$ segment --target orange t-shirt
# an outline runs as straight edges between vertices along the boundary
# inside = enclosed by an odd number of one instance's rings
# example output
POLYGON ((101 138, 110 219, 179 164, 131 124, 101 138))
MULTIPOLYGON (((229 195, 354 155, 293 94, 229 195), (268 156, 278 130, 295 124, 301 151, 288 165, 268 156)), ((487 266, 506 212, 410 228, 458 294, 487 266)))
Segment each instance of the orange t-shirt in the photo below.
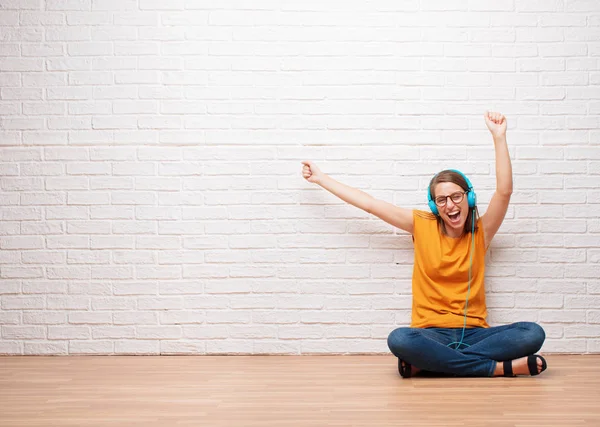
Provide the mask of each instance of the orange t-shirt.
MULTIPOLYGON (((413 210, 414 224, 413 237, 415 255, 412 282, 413 301, 411 327, 420 328, 432 327, 451 328, 462 328, 464 324, 465 301, 467 297, 472 239, 471 232, 459 238, 453 238, 443 234, 434 215, 425 211, 413 210)), ((489 327, 486 321, 487 313, 484 284, 485 262, 486 251, 482 226, 480 218, 477 223, 478 229, 475 233, 475 245, 471 275, 471 286, 468 303, 466 327, 489 327)))

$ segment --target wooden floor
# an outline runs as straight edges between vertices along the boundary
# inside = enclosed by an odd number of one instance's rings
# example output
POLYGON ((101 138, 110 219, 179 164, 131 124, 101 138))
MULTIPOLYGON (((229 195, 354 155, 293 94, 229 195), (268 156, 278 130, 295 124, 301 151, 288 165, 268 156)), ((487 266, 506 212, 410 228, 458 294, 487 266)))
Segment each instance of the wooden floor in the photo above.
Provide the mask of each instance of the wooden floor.
POLYGON ((600 426, 600 355, 547 355, 549 369, 538 377, 500 378, 416 378, 405 380, 398 376, 394 356, 178 356, 0 357, 0 426, 278 426, 481 426, 523 427, 574 426, 600 426))

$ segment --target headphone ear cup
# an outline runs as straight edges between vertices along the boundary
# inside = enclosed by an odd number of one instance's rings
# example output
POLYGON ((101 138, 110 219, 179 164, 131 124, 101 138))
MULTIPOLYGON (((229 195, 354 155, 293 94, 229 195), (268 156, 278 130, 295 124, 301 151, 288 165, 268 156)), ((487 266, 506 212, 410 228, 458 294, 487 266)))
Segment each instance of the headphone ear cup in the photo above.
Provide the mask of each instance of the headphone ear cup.
POLYGON ((428 205, 432 213, 437 216, 439 213, 437 206, 432 198, 431 189, 432 188, 428 187, 427 194, 428 201, 428 205))
POLYGON ((437 206, 433 200, 429 200, 428 204, 430 209, 435 216, 439 215, 438 209, 437 206))
POLYGON ((474 191, 472 190, 470 190, 467 195, 468 205, 471 209, 472 208, 476 206, 476 195, 474 191))

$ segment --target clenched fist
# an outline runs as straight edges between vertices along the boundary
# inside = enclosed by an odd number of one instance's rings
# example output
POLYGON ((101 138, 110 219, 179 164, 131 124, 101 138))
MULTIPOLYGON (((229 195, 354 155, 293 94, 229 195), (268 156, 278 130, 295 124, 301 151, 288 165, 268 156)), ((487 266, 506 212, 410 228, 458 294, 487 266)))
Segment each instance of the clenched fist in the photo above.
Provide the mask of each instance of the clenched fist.
POLYGON ((320 169, 311 161, 303 161, 302 164, 304 165, 302 169, 302 173, 304 178, 309 182, 318 184, 324 175, 320 169))
POLYGON ((487 111, 484 115, 485 122, 493 137, 500 137, 506 135, 507 125, 507 121, 504 115, 500 113, 496 112, 491 112, 487 111))

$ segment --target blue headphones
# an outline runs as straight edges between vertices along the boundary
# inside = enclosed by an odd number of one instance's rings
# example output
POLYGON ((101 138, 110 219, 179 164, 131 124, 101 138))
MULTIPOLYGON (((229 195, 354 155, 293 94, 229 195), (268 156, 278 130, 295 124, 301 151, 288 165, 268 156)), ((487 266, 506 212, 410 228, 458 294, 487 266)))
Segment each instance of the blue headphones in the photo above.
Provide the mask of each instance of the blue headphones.
MULTIPOLYGON (((474 208, 476 205, 476 195, 474 191, 473 192, 473 187, 469 179, 461 172, 455 169, 449 169, 446 171, 451 171, 457 173, 463 177, 467 184, 468 188, 466 194, 469 208, 474 208)), ((428 203, 429 207, 433 214, 439 215, 438 207, 432 197, 432 190, 429 185, 427 193, 428 199, 428 203)), ((439 173, 434 176, 435 178, 439 173)))
MULTIPOLYGON (((456 341, 446 345, 457 350, 462 346, 467 347, 471 346, 469 344, 463 343, 466 326, 467 313, 468 309, 468 304, 470 293, 470 288, 472 277, 473 253, 475 246, 475 232, 474 228, 475 224, 475 212, 473 212, 473 218, 471 232, 471 246, 469 258, 468 289, 465 303, 464 322, 460 341, 456 341)), ((466 182, 468 188, 467 188, 466 192, 469 208, 474 208, 476 205, 476 195, 473 189, 473 187, 469 179, 461 172, 455 169, 449 169, 446 171, 451 171, 457 173, 463 177, 466 182)), ((431 184, 428 188, 428 204, 433 214, 439 216, 438 208, 432 197, 431 184)), ((439 173, 434 176, 435 178, 439 173)))

